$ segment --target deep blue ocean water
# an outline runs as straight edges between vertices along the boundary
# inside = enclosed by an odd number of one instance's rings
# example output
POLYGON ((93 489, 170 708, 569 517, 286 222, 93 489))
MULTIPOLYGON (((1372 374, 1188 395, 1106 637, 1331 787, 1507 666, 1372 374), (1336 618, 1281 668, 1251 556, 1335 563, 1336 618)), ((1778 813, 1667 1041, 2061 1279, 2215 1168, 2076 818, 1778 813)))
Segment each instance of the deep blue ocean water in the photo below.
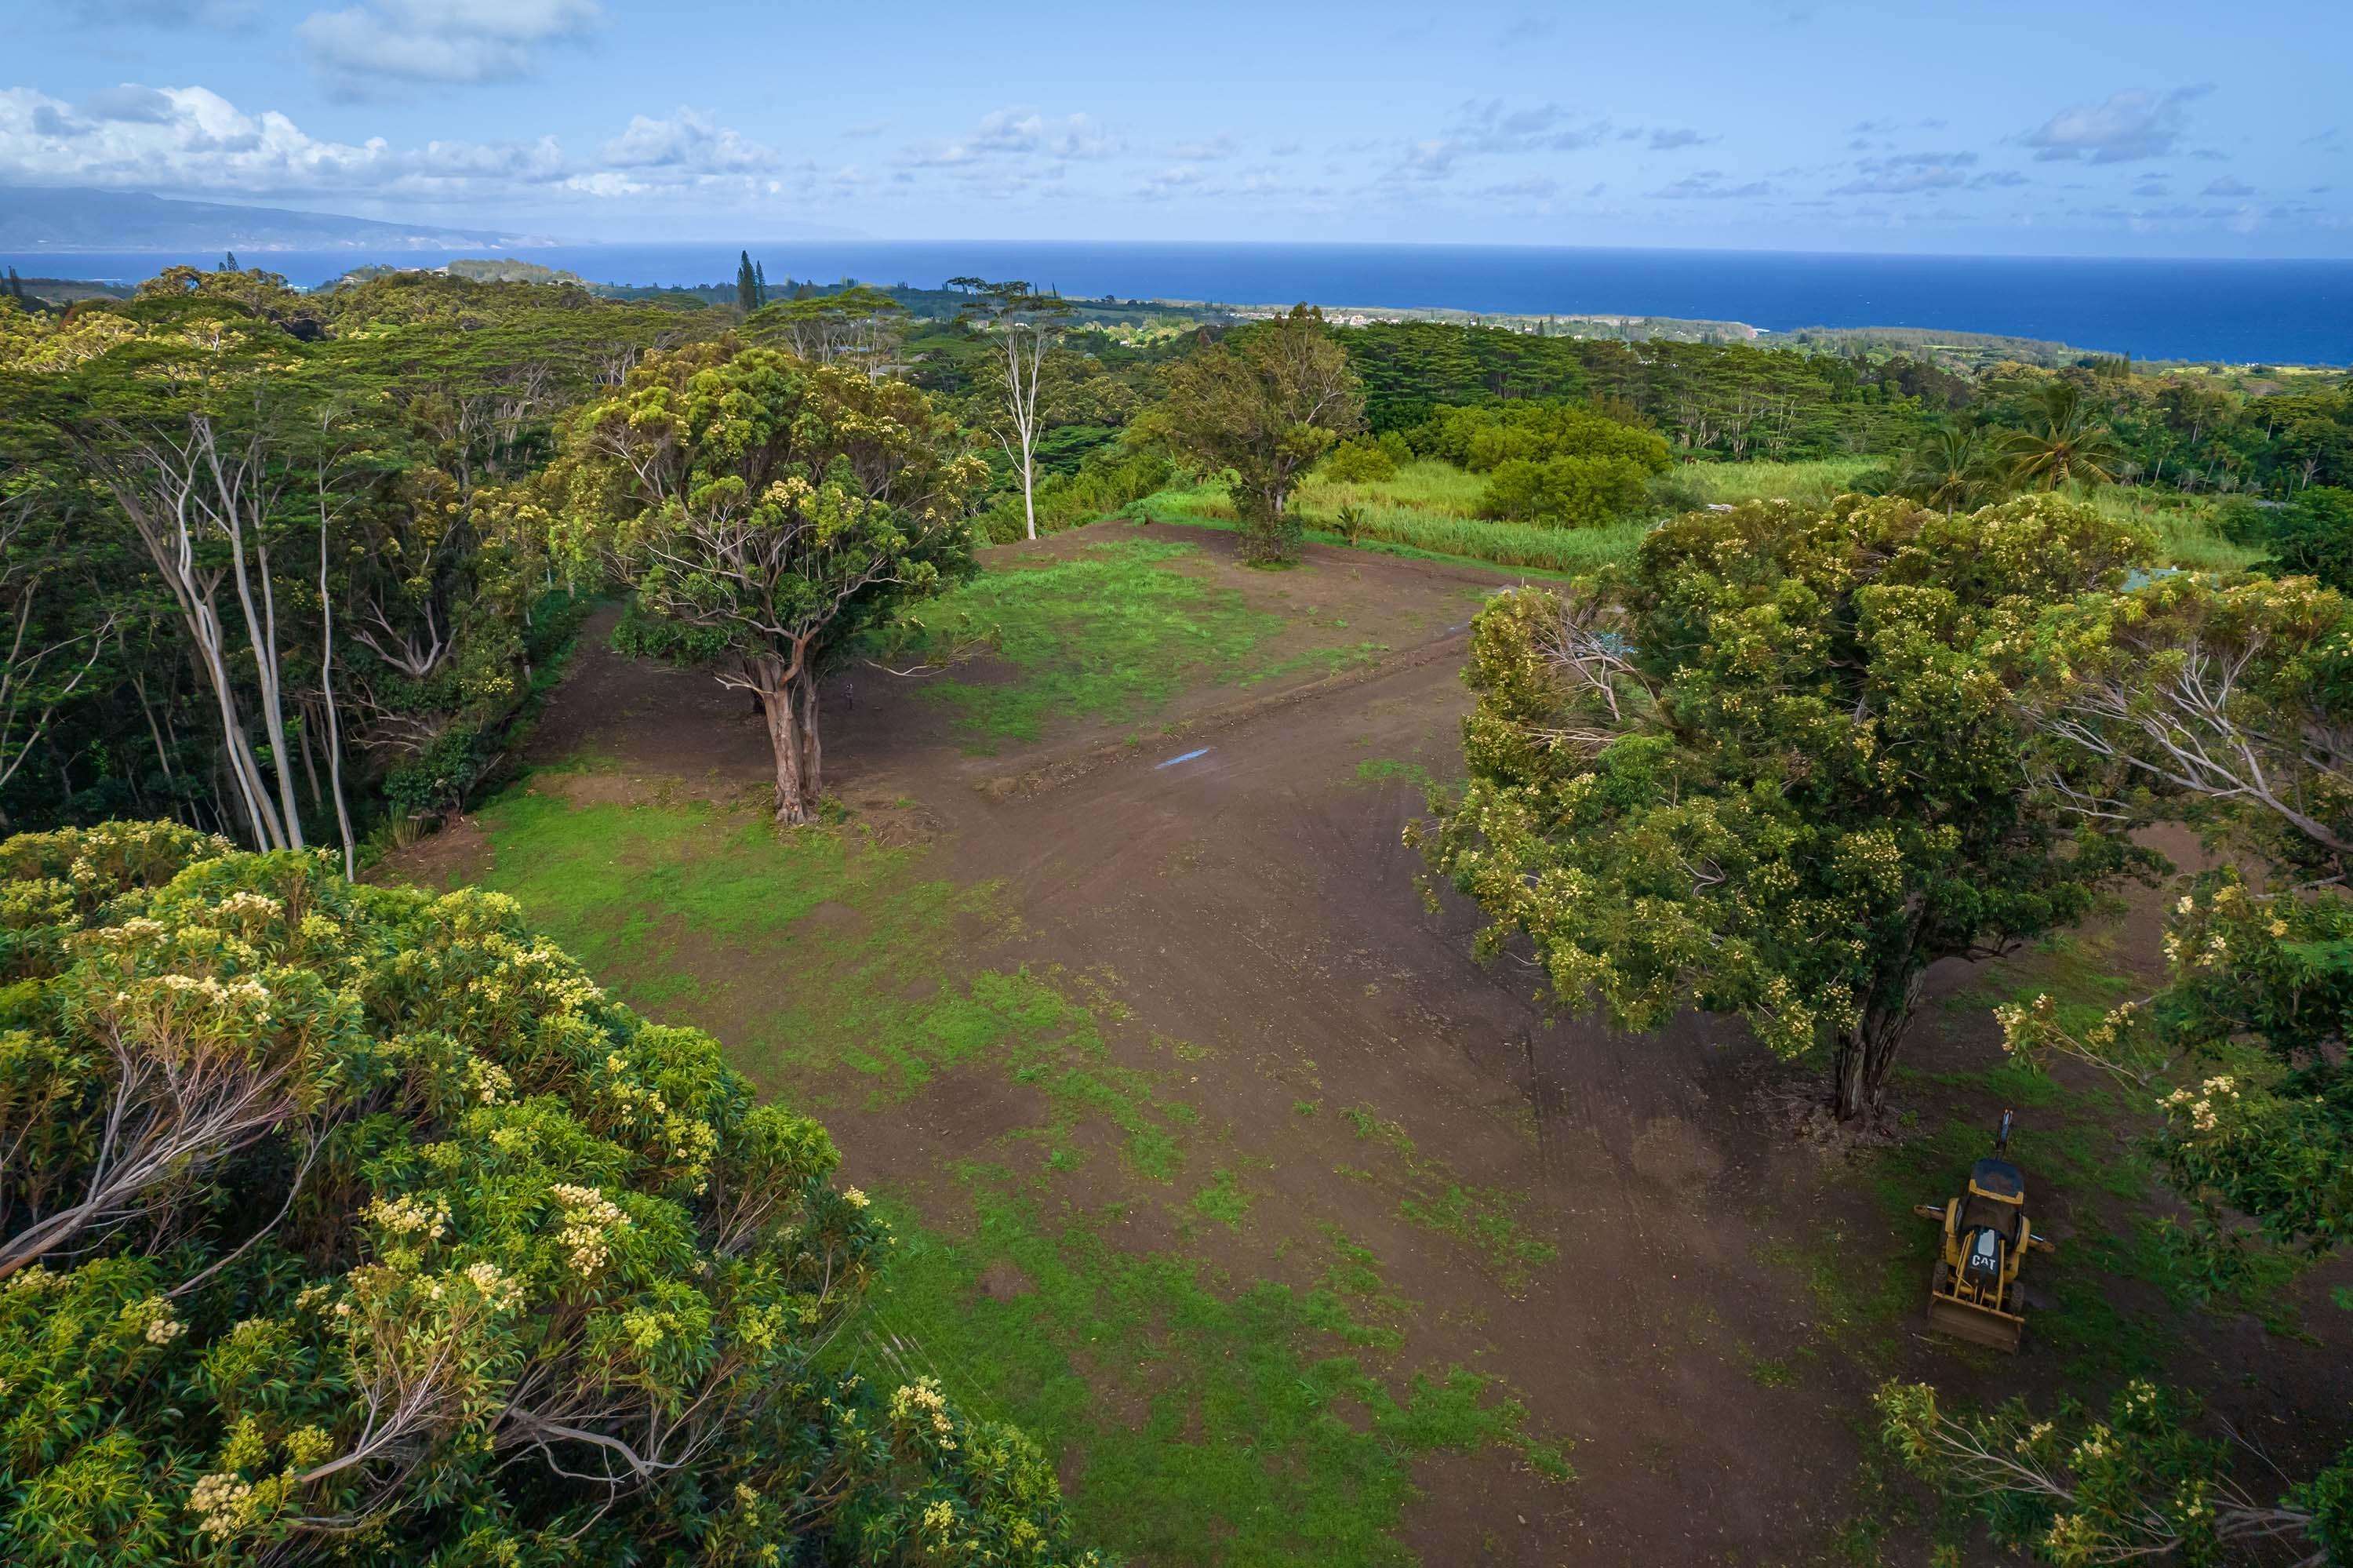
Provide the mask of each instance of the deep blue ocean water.
MULTIPOLYGON (((1309 300, 1328 305, 1439 307, 1525 314, 1591 313, 1741 321, 1778 332, 1807 326, 1905 326, 2014 334, 2149 358, 2353 365, 2353 261, 1985 258, 1429 245, 788 241, 753 246, 773 284, 787 277, 935 286, 955 274, 1024 279, 1076 296, 1160 297, 1252 304, 1309 300)), ((600 281, 665 285, 732 281, 737 246, 682 244, 531 247, 512 253, 600 281)), ((0 255, 25 274, 136 281, 178 261, 217 265, 216 254, 36 252, 0 255)), ((429 266, 472 251, 354 250, 249 252, 242 259, 310 285, 371 260, 429 266)))

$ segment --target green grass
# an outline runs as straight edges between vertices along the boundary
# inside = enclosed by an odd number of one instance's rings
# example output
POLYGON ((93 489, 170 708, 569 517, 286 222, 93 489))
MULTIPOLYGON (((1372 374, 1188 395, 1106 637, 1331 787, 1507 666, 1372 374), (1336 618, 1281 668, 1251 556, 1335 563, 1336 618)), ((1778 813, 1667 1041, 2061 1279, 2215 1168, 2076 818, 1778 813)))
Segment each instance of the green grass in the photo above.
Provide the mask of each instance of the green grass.
POLYGON ((1730 504, 1755 499, 1784 499, 1817 503, 1826 502, 1852 488, 1853 479, 1866 471, 1885 465, 1885 459, 1867 456, 1791 461, 1690 462, 1672 470, 1673 478, 1692 484, 1708 503, 1730 504))
POLYGON ((1094 544, 1078 559, 994 568, 956 588, 924 610, 925 639, 916 651, 958 646, 984 637, 1019 676, 1010 683, 986 683, 948 674, 923 688, 929 697, 952 710, 974 750, 990 751, 1005 743, 1035 741, 1051 716, 1073 715, 1108 723, 1145 717, 1206 672, 1239 676, 1254 671, 1253 656, 1284 628, 1280 617, 1250 608, 1240 591, 1203 581, 1171 567, 1198 554, 1197 546, 1172 540, 1117 539, 1094 544))
MULTIPOLYGON (((1369 547, 1404 556, 1521 568, 1556 575, 1573 575, 1629 556, 1649 526, 1634 521, 1597 529, 1562 530, 1531 524, 1482 520, 1386 503, 1366 505, 1363 539, 1369 547)), ((1222 487, 1213 484, 1158 493, 1134 504, 1130 514, 1164 521, 1231 528, 1235 514, 1222 487)), ((1308 536, 1318 543, 1335 545, 1345 543, 1330 526, 1330 519, 1302 503, 1308 536)))
POLYGON ((958 587, 927 608, 913 658, 986 642, 1011 670, 1012 679, 994 681, 950 673, 923 688, 924 696, 950 710, 970 752, 987 755, 1008 744, 1035 742, 1057 718, 1140 725, 1188 686, 1222 683, 1243 689, 1296 675, 1325 673, 1377 659, 1389 649, 1378 641, 1321 641, 1347 626, 1345 620, 1302 622, 1251 605, 1241 590, 1206 580, 1182 568, 1204 558, 1198 546, 1168 538, 1114 538, 1094 542, 1077 559, 1006 564, 958 587))
MULTIPOLYGON (((2068 1388, 2102 1391, 2132 1375, 2163 1375, 2178 1361, 2185 1308, 2208 1299, 2263 1311, 2287 1271, 2271 1249, 2256 1248, 2246 1277, 2220 1290, 2198 1273, 2197 1260, 2160 1222, 2165 1200, 2141 1139, 2157 1091, 2125 1091, 2102 1078, 2063 1083, 2014 1059, 2001 1056, 1987 1065, 1935 1073, 1898 1064, 1890 1091, 1895 1103, 1942 1107, 1936 1121, 1909 1128, 1901 1145, 1871 1155, 1859 1172, 1883 1223, 1873 1230, 1828 1235, 1810 1254, 1794 1250, 1778 1259, 1803 1272, 1843 1354, 1873 1368, 1892 1366, 1896 1338, 1917 1318, 1936 1243, 1936 1228, 1911 1215, 1912 1205, 1947 1197, 1989 1144, 2001 1108, 2019 1113, 2011 1154, 2029 1173, 2029 1214, 2047 1226, 2063 1201, 2071 1233, 2056 1255, 2033 1256, 2026 1271, 2029 1291, 2047 1305, 2030 1314, 2029 1335, 2057 1355, 2068 1388), (2119 1279, 2157 1287, 2171 1310, 2153 1311, 2115 1287, 2119 1279)), ((2050 993, 2068 1027, 2084 1028, 2140 988, 2115 972, 2117 958, 2102 938, 2061 936, 1985 967, 1972 985, 1942 1004, 1951 1012, 1976 1012, 2050 993)))
MULTIPOLYGON (((1573 576, 1629 556, 1655 519, 1643 518, 1591 529, 1564 529, 1482 518, 1478 514, 1487 478, 1442 461, 1426 459, 1406 464, 1388 481, 1338 483, 1312 476, 1299 487, 1295 504, 1313 538, 1324 543, 1342 543, 1335 529, 1338 509, 1354 505, 1363 514, 1361 538, 1374 547, 1573 576)), ((1735 502, 1759 496, 1826 501, 1882 459, 1857 458, 1794 462, 1692 463, 1674 470, 1674 476, 1697 487, 1707 502, 1735 502)), ((1160 520, 1229 524, 1235 514, 1222 485, 1213 482, 1187 489, 1165 491, 1136 503, 1131 511, 1160 520)))
POLYGON ((1393 478, 1378 482, 1333 482, 1313 474, 1297 489, 1297 503, 1308 515, 1327 520, 1345 505, 1408 510, 1432 515, 1473 519, 1480 516, 1480 503, 1488 482, 1487 477, 1439 460, 1420 460, 1402 465, 1393 478))
POLYGON ((1396 1194, 1399 1217, 1451 1239, 1469 1250, 1482 1267, 1511 1296, 1525 1294, 1535 1269, 1555 1259, 1558 1250, 1552 1243, 1529 1234, 1517 1217, 1524 1197, 1504 1190, 1464 1185, 1443 1162, 1422 1153, 1398 1123, 1382 1119, 1366 1107, 1348 1107, 1341 1113, 1359 1139, 1386 1148, 1390 1157, 1377 1168, 1345 1172, 1396 1194))
MULTIPOLYGON (((1113 978, 975 961, 1015 931, 995 890, 936 878, 925 850, 878 847, 847 827, 777 832, 754 811, 691 804, 584 804, 516 789, 479 814, 495 857, 482 885, 507 893, 630 1004, 712 1030, 765 1091, 813 1110, 854 1107, 887 1116, 921 1097, 976 1092, 1027 1107, 1009 1130, 957 1150, 906 1184, 867 1180, 898 1241, 863 1310, 832 1353, 876 1381, 936 1372, 966 1412, 1016 1422, 1062 1461, 1079 1528, 1090 1541, 1137 1560, 1187 1564, 1404 1564, 1412 1559, 1395 1535, 1424 1456, 1499 1450, 1548 1478, 1572 1479, 1567 1457, 1496 1380, 1452 1363, 1419 1364, 1400 1352, 1421 1309, 1388 1286, 1377 1255, 1324 1224, 1328 1255, 1298 1254, 1281 1280, 1203 1255, 1201 1246, 1250 1249, 1257 1224, 1247 1161, 1184 1091, 1202 1048, 1161 1037, 1130 1066, 1110 1043, 1132 1020, 1113 978), (1140 1248, 1134 1237, 1157 1232, 1170 1244, 1140 1248)), ((1504 1270, 1537 1256, 1511 1217, 1512 1199, 1463 1187, 1394 1130, 1366 1116, 1377 1175, 1412 1215, 1504 1270)))
POLYGON ((996 1170, 973 1172, 971 1237, 951 1240, 892 1211, 902 1242, 872 1294, 863 1351, 902 1376, 932 1372, 969 1408, 1017 1422, 1070 1454, 1079 1472, 1071 1501, 1082 1535, 1148 1562, 1191 1564, 1401 1564, 1415 1561, 1388 1533, 1411 1495, 1411 1465, 1423 1455, 1506 1447, 1541 1472, 1566 1481, 1573 1475, 1560 1446, 1530 1436, 1525 1408, 1462 1369, 1411 1374, 1397 1391, 1356 1352, 1397 1342, 1379 1319, 1406 1307, 1387 1290, 1371 1253, 1340 1240, 1323 1283, 1303 1291, 1265 1280, 1221 1292, 1196 1264, 1166 1253, 1131 1254, 1110 1242, 1117 1213, 1055 1217, 996 1170), (999 1300, 979 1287, 990 1264, 1012 1266, 1026 1288, 999 1300))
POLYGON ((2220 534, 2213 503, 2210 498, 2165 493, 2140 488, 2109 486, 2090 493, 2089 502, 2106 516, 2147 529, 2156 536, 2159 555, 2167 563, 2191 571, 2235 571, 2263 556, 2265 551, 2232 544, 2220 534))
POLYGON ((1359 786, 1372 787, 1392 782, 1402 782, 1425 792, 1434 786, 1435 780, 1429 769, 1418 762, 1384 758, 1365 759, 1356 763, 1351 781, 1359 786))

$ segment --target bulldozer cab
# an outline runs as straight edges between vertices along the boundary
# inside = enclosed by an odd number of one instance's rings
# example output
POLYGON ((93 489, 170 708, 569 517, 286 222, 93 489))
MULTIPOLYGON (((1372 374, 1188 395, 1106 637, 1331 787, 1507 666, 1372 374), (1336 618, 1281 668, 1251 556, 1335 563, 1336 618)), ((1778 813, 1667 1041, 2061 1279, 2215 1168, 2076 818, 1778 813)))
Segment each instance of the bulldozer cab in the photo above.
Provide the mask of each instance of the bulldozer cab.
POLYGON ((1961 1266, 1965 1278, 1980 1289, 1996 1288, 2005 1276, 2005 1263, 2021 1246, 2025 1220, 2023 1174, 2015 1165, 2002 1159, 1986 1158, 1974 1164, 1956 1226, 1964 1241, 1961 1266))

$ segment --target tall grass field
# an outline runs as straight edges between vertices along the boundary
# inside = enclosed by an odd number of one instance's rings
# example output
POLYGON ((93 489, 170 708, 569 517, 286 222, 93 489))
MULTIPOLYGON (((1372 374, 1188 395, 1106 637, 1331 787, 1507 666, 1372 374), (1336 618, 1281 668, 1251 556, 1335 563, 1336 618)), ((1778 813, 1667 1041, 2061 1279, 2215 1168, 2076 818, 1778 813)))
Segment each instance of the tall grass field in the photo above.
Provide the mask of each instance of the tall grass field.
MULTIPOLYGON (((1673 495, 1654 515, 1585 530, 1493 520, 1478 514, 1487 478, 1439 460, 1415 461, 1382 481, 1335 482, 1313 474, 1297 487, 1294 504, 1312 538, 1339 544, 1338 514, 1352 506, 1359 515, 1358 542, 1375 548, 1485 563, 1573 576, 1628 556, 1654 524, 1682 504, 1704 505, 1780 499, 1816 506, 1855 488, 1856 481, 1889 460, 1861 456, 1796 461, 1693 462, 1680 464, 1664 476, 1662 490, 1673 495)), ((2161 558, 2186 570, 2241 569, 2262 554, 2221 538, 2211 500, 2106 486, 2084 497, 2105 514, 2143 526, 2156 535, 2161 558)), ((1212 481, 1159 492, 1131 507, 1131 513, 1158 519, 1230 526, 1236 515, 1223 483, 1212 481)))
MULTIPOLYGON (((1343 543, 1335 523, 1339 504, 1354 504, 1363 511, 1359 543, 1397 553, 1485 563, 1570 576, 1630 555, 1651 524, 1639 520, 1592 530, 1568 530, 1475 518, 1464 513, 1444 512, 1381 497, 1391 489, 1388 484, 1331 485, 1309 499, 1310 484, 1303 489, 1299 510, 1310 538, 1322 543, 1343 543), (1337 493, 1367 497, 1346 503, 1327 499, 1337 493)), ((1222 484, 1212 482, 1158 493, 1130 508, 1131 514, 1166 521, 1233 526, 1236 514, 1222 484)), ((1478 476, 1463 475, 1476 492, 1478 476)), ((1415 464, 1414 468, 1446 468, 1441 464, 1415 464)))

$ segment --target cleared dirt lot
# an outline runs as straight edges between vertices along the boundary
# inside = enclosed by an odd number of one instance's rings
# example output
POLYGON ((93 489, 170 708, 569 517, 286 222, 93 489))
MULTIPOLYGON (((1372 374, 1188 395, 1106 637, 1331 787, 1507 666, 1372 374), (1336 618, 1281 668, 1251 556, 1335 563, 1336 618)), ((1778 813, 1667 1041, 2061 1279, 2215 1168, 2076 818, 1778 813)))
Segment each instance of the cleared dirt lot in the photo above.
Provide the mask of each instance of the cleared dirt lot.
MULTIPOLYGON (((1638 1039, 1545 1013, 1529 971, 1469 960, 1475 913, 1450 896, 1426 906, 1400 830, 1458 765, 1466 620, 1505 574, 1318 549, 1293 574, 1246 572, 1214 532, 1105 524, 995 556, 992 573, 1045 569, 1143 536, 1191 546, 1151 565, 1199 586, 1198 618, 1251 631, 1244 655, 1187 664, 1122 709, 1088 683, 1031 737, 975 732, 972 701, 864 671, 826 705, 828 784, 844 804, 842 861, 803 846, 769 869, 755 807, 769 759, 743 701, 702 677, 620 661, 593 630, 534 743, 539 770, 509 800, 417 848, 404 875, 506 885, 649 1012, 712 1028, 764 1087, 818 1107, 846 1151, 844 1178, 904 1205, 925 1265, 881 1292, 872 1354, 940 1373, 1060 1448, 1065 1482, 1113 1546, 1144 1562, 1798 1563, 1920 1559, 1920 1528, 1867 1461, 1868 1390, 1883 1376, 1920 1376, 1980 1396, 2099 1386, 2160 1356, 2293 1460, 2346 1424, 2345 1330, 2324 1270, 2297 1287, 2305 1339, 2177 1305, 2108 1244, 2152 1204, 2103 1090, 2039 1088, 2002 1074, 1985 1013, 1995 995, 2119 966, 2148 945, 2129 916, 2040 959, 1936 974, 1899 1092, 1912 1139, 1902 1150, 1830 1155, 1791 1135, 1784 1107, 1810 1085, 1709 1019, 1638 1039), (1951 1350, 1915 1332, 1930 1241, 1900 1210, 1950 1179, 1979 1128, 2014 1093, 2038 1206, 2071 1244, 2044 1276, 2049 1310, 2016 1361, 1951 1350), (1477 1440, 1440 1440, 1380 1404, 1461 1372, 1493 1421, 1477 1440), (1319 1289, 1346 1309, 1203 1325, 1223 1302, 1314 1302, 1319 1289), (1284 1376, 1314 1394, 1297 1434, 1265 1403, 1284 1376), (1314 1499, 1373 1517, 1370 1539, 1318 1520, 1314 1499), (1283 1339, 1282 1376, 1239 1365, 1266 1339, 1283 1339), (1410 1492, 1346 1471, 1377 1457, 1411 1478, 1410 1492), (721 875, 774 877, 721 900, 705 890, 721 875)), ((1039 682, 1041 666, 999 657, 944 676, 979 690, 1039 682)))

